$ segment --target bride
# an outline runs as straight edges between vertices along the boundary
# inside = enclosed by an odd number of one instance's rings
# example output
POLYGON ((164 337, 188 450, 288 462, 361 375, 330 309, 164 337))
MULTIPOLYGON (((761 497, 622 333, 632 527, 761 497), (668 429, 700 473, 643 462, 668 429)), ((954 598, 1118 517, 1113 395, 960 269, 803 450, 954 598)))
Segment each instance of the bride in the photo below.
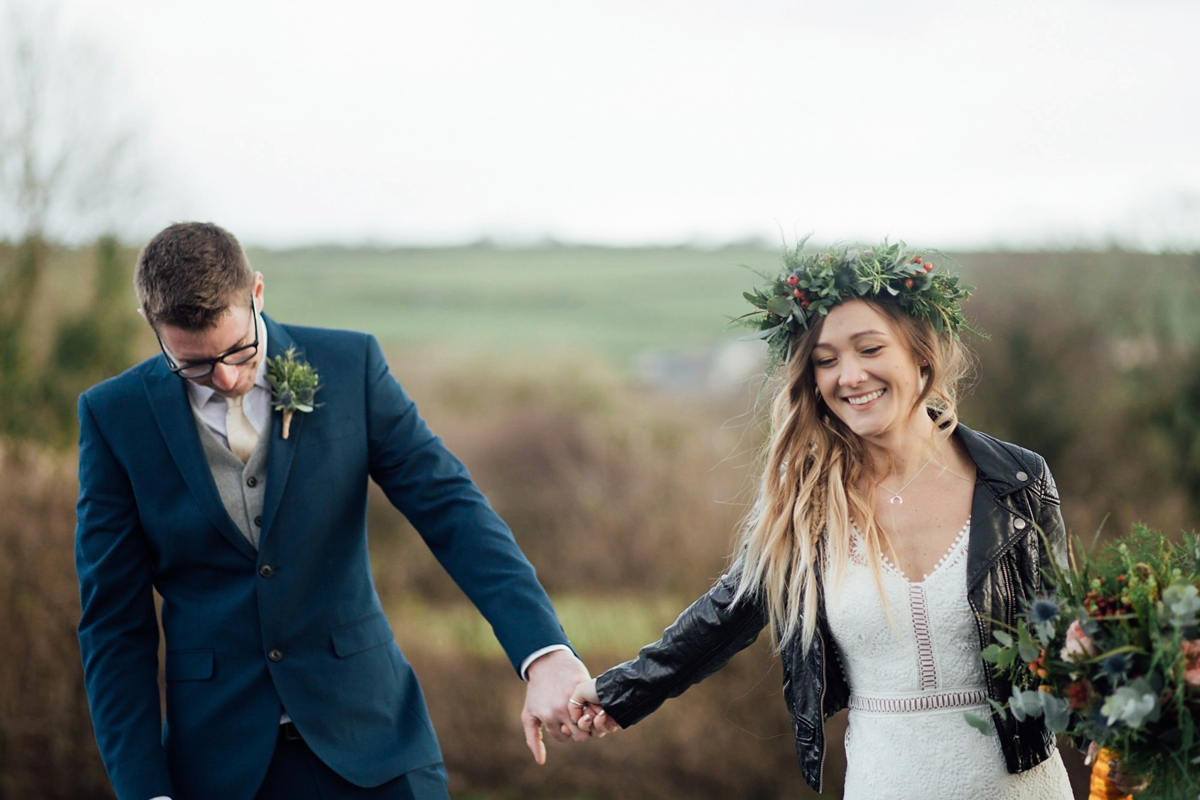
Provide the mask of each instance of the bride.
POLYGON ((825 743, 822 722, 848 706, 846 798, 1070 799, 1073 793, 1053 739, 1040 720, 993 713, 989 701, 1007 702, 1014 686, 980 658, 981 648, 1049 588, 1043 566, 1065 560, 1065 533, 1055 485, 1041 456, 967 428, 956 420, 956 397, 968 360, 957 334, 967 326, 959 305, 968 295, 956 278, 899 245, 806 252, 801 245, 787 254, 785 274, 765 289, 745 296, 759 309, 748 316, 769 344, 775 371, 772 415, 759 496, 729 572, 636 657, 577 687, 571 708, 582 727, 600 734, 633 724, 718 669, 768 627, 783 661, 784 689, 804 778, 817 792, 822 789, 825 743), (984 736, 965 722, 964 711, 991 718, 992 733, 984 736))

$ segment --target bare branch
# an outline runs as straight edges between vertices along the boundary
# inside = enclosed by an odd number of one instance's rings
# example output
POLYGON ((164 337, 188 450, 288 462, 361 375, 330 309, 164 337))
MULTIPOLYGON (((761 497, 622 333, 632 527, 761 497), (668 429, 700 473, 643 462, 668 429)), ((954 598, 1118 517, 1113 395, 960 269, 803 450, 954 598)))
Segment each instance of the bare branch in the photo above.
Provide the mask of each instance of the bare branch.
POLYGON ((0 236, 76 241, 119 229, 141 196, 146 180, 135 146, 136 130, 123 94, 117 88, 111 63, 95 43, 63 29, 53 4, 23 0, 0 0, 0 236))

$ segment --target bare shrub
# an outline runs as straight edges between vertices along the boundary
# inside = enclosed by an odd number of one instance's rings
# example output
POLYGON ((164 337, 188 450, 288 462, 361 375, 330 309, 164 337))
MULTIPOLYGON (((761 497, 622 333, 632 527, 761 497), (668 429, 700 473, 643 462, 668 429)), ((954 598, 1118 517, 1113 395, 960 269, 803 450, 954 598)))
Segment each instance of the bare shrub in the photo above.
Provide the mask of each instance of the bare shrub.
MULTIPOLYGON (((461 459, 511 528, 551 593, 630 590, 686 596, 705 590, 726 565, 733 533, 746 508, 747 466, 753 461, 753 433, 746 425, 724 425, 728 411, 637 391, 590 362, 555 363, 526 371, 471 361, 419 360, 404 356, 392 359, 398 374, 435 430, 461 459)), ((403 551, 405 557, 376 559, 380 590, 392 594, 416 593, 443 598, 459 596, 401 519, 377 492, 372 495, 372 528, 378 553, 403 551)))
POLYGON ((77 488, 74 457, 51 455, 32 446, 17 446, 0 441, 0 654, 0 754, 0 798, 107 798, 113 796, 98 755, 88 711, 75 629, 81 611, 73 562, 74 505, 77 488))
MULTIPOLYGON (((513 680, 511 668, 502 659, 430 659, 414 653, 412 659, 426 689, 432 716, 442 745, 454 795, 501 800, 520 798, 611 798, 615 800, 675 800, 679 798, 736 798, 786 800, 819 796, 807 789, 800 775, 789 719, 780 691, 780 669, 762 641, 717 674, 635 726, 595 742, 560 744, 549 740, 547 765, 538 768, 526 748, 519 725, 524 686, 513 680)), ((826 796, 838 797, 844 766, 840 752, 841 720, 830 726, 831 750, 826 763, 826 796)), ((588 653, 589 660, 603 666, 627 657, 588 653)))

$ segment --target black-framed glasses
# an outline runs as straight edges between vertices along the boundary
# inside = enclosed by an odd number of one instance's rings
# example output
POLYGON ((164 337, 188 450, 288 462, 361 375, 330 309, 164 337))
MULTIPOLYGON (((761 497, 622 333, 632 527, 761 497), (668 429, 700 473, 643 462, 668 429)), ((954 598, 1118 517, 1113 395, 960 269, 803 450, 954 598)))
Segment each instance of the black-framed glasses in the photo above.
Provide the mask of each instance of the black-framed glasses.
POLYGON ((259 327, 257 323, 253 292, 250 299, 251 321, 254 331, 253 343, 235 348, 215 358, 181 364, 177 364, 167 351, 155 329, 155 334, 169 369, 175 374, 186 379, 198 379, 210 375, 218 363, 235 366, 248 362, 256 355, 260 340, 259 327))

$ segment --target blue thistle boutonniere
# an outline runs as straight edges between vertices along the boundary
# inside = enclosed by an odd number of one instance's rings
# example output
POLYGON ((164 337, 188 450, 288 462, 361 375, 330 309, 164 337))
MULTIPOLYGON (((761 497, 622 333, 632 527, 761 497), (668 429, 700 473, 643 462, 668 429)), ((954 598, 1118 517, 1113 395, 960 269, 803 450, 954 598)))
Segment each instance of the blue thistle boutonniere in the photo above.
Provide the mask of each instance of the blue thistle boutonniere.
POLYGON ((288 439, 293 414, 297 411, 309 413, 321 404, 314 403, 315 394, 321 387, 318 374, 314 368, 306 362, 296 360, 295 348, 289 348, 283 355, 269 359, 267 367, 267 380, 272 390, 271 404, 273 409, 283 413, 282 424, 282 439, 288 439))

